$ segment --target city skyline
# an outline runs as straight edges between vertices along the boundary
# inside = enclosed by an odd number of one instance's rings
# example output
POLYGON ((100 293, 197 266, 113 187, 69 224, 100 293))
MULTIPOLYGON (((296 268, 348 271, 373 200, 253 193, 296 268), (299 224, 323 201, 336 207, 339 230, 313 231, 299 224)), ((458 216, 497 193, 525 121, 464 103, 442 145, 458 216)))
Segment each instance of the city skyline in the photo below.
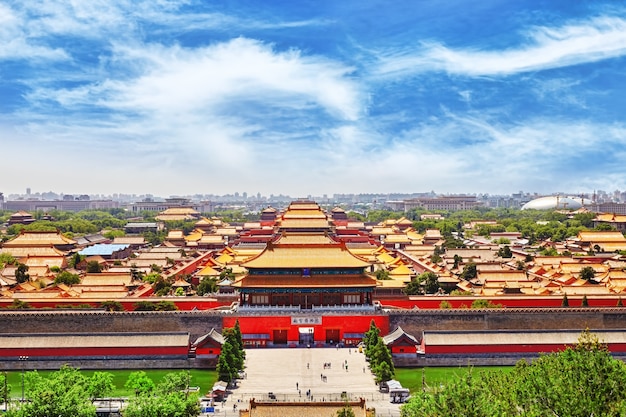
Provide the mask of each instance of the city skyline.
POLYGON ((138 2, 113 1, 70 4, 60 1, 0 1, 0 135, 3 152, 0 189, 5 195, 22 194, 27 187, 76 195, 88 192, 166 195, 227 194, 237 190, 253 195, 283 194, 292 196, 390 193, 401 190, 447 194, 511 194, 518 190, 551 195, 555 189, 571 190, 576 194, 626 189, 624 102, 626 39, 626 7, 611 1, 483 1, 470 7, 458 0, 403 2, 318 2, 309 4, 277 1, 256 4, 243 1, 205 3, 196 1, 138 2))

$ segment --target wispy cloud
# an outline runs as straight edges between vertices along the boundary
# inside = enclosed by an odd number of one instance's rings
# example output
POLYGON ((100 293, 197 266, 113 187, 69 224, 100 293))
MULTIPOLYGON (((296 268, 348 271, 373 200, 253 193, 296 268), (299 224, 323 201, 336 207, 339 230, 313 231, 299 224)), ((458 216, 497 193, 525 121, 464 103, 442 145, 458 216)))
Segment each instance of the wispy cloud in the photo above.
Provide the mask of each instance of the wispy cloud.
POLYGON ((360 87, 350 77, 353 69, 323 57, 305 56, 295 50, 276 52, 271 46, 252 39, 238 38, 231 41, 200 48, 167 47, 155 44, 133 47, 128 45, 115 49, 115 59, 121 66, 132 67, 139 75, 135 77, 109 80, 99 83, 72 89, 67 88, 36 90, 28 97, 32 100, 54 100, 65 106, 93 104, 124 112, 178 115, 191 112, 210 114, 224 113, 225 109, 252 103, 256 106, 264 106, 296 111, 318 107, 334 117, 349 120, 356 120, 362 112, 360 87))
POLYGON ((32 38, 25 28, 26 18, 18 12, 5 4, 0 3, 0 61, 6 59, 18 60, 27 59, 62 60, 69 58, 67 54, 62 48, 47 46, 45 42, 32 38))
POLYGON ((432 71, 440 71, 473 77, 484 76, 499 76, 557 68, 598 61, 626 55, 626 20, 618 17, 597 17, 586 21, 576 22, 557 27, 536 27, 528 31, 523 38, 528 40, 514 49, 495 50, 480 46, 461 49, 450 48, 438 42, 423 42, 413 49, 382 55, 377 74, 402 75, 432 71))

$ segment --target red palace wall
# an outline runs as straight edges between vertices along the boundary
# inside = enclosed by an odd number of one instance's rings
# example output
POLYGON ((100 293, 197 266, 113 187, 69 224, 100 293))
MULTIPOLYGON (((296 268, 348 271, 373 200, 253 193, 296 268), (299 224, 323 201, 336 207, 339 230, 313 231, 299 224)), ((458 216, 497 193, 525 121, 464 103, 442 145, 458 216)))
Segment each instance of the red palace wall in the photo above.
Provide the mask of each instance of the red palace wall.
MULTIPOLYGON (((298 343, 300 335, 298 329, 302 327, 313 328, 313 336, 316 343, 322 343, 326 342, 327 334, 327 330, 338 330, 340 340, 345 339, 346 333, 363 333, 368 332, 372 319, 380 330, 380 335, 385 335, 389 333, 389 323, 388 316, 376 315, 341 316, 337 315, 322 316, 322 320, 321 324, 291 324, 291 316, 285 315, 278 316, 241 316, 237 317, 229 316, 223 318, 223 328, 234 327, 236 320, 239 320, 242 335, 259 334, 269 334, 269 341, 274 342, 274 330, 286 331, 288 344, 292 345, 298 343)), ((305 317, 298 315, 294 315, 294 317, 305 317)))
POLYGON ((221 352, 221 348, 217 347, 211 347, 209 348, 200 348, 196 350, 196 353, 197 357, 203 356, 212 357, 218 356, 221 352))
MULTIPOLYGON (((563 296, 525 296, 519 295, 517 296, 477 297, 459 296, 427 296, 395 297, 373 298, 380 302, 383 307, 394 307, 406 309, 439 309, 443 301, 449 302, 452 308, 470 308, 472 303, 478 299, 487 300, 495 304, 499 304, 506 308, 539 308, 562 307, 563 296)), ((620 298, 617 294, 608 296, 587 296, 588 307, 616 307, 620 298)), ((569 307, 581 307, 583 296, 568 296, 569 307)), ((623 301, 626 305, 626 296, 623 301)))
POLYGON ((71 347, 48 348, 4 349, 0 348, 0 357, 12 357, 27 356, 33 359, 39 357, 55 358, 68 357, 76 358, 85 357, 128 357, 139 356, 143 357, 158 356, 165 356, 186 357, 188 353, 188 349, 185 345, 181 347, 120 347, 110 348, 100 347, 86 348, 82 347, 70 348, 71 347))
MULTIPOLYGON (((161 301, 169 301, 174 302, 180 311, 203 310, 208 310, 220 307, 230 306, 238 298, 234 297, 226 297, 221 299, 217 299, 200 297, 183 297, 177 298, 144 297, 140 298, 130 298, 116 299, 123 307, 125 311, 134 311, 136 302, 151 302, 155 304, 161 301)), ((95 301, 87 299, 49 299, 45 300, 39 300, 35 301, 25 300, 32 308, 58 308, 62 307, 69 308, 75 308, 81 305, 89 305, 93 308, 99 308, 102 301, 95 301)), ((0 308, 7 308, 12 305, 13 300, 9 298, 0 300, 0 308)))
POLYGON ((417 351, 417 346, 413 345, 412 346, 406 345, 391 345, 391 353, 394 354, 401 354, 410 353, 415 354, 417 351))
MULTIPOLYGON (((485 299, 506 308, 544 308, 561 307, 563 300, 562 296, 507 296, 485 297, 451 296, 399 296, 374 298, 384 307, 393 307, 405 309, 439 309, 443 301, 448 302, 452 308, 467 308, 471 307, 472 302, 478 299, 485 299)), ((174 302, 180 311, 203 310, 208 310, 216 308, 229 306, 237 300, 236 296, 225 296, 218 299, 201 297, 169 297, 165 298, 155 297, 125 298, 114 300, 121 303, 126 311, 134 311, 136 302, 145 301, 156 303, 163 300, 174 302)), ((101 300, 78 299, 60 299, 25 300, 34 308, 76 307, 82 304, 87 304, 97 309, 100 305, 101 300)), ((617 294, 607 296, 588 296, 588 307, 616 307, 620 298, 617 294)), ((583 296, 568 296, 569 307, 581 307, 583 296)), ((10 298, 2 298, 0 302, 0 308, 8 308, 14 300, 10 298)), ((626 296, 622 301, 626 304, 626 296)))
MULTIPOLYGON (((569 346, 562 344, 536 344, 520 345, 512 344, 490 345, 447 345, 429 346, 427 343, 425 349, 427 355, 431 355, 435 354, 440 355, 452 354, 453 355, 476 354, 499 354, 506 353, 510 354, 519 353, 545 353, 565 350, 569 346)), ((608 350, 614 353, 626 351, 626 344, 618 343, 608 344, 608 350)))

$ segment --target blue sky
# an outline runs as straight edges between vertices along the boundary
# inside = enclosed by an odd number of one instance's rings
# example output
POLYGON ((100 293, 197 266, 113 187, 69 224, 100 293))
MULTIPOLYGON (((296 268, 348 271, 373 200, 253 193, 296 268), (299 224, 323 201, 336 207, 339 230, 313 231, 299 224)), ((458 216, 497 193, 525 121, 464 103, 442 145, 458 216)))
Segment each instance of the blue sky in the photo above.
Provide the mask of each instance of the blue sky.
POLYGON ((151 193, 159 196, 242 192, 299 196, 344 193, 422 192, 507 194, 521 190, 540 193, 626 190, 626 3, 619 1, 498 0, 328 1, 233 1, 124 0, 110 1, 0 0, 0 192, 23 193, 25 189, 71 193, 151 193))

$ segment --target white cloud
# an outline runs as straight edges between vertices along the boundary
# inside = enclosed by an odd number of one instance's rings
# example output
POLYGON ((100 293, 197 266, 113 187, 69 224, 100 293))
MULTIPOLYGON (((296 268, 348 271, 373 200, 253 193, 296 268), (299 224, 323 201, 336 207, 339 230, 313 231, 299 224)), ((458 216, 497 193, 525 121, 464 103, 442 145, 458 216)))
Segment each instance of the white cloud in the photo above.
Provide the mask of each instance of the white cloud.
POLYGON ((67 54, 60 48, 49 47, 42 43, 30 38, 28 32, 23 28, 26 22, 26 18, 18 12, 7 5, 0 3, 0 60, 7 59, 37 59, 56 60, 68 58, 67 54))
MULTIPOLYGON (((198 187, 198 179, 206 177, 219 182, 220 187, 234 187, 242 183, 258 182, 273 188, 277 172, 299 172, 321 185, 326 177, 319 169, 320 163, 331 152, 318 144, 315 135, 328 126, 355 123, 361 118, 364 109, 362 87, 351 78, 352 68, 323 57, 304 55, 294 50, 281 52, 264 43, 239 37, 228 42, 200 48, 167 47, 162 45, 115 45, 112 61, 121 69, 120 78, 69 88, 37 87, 27 96, 39 113, 49 111, 58 116, 55 123, 41 121, 30 125, 25 135, 42 139, 40 149, 47 148, 46 141, 56 144, 56 151, 70 157, 86 146, 113 170, 122 170, 140 177, 153 171, 176 172, 176 177, 192 178, 193 187, 198 187), (138 74, 126 79, 127 73, 138 74), (318 125, 324 119, 324 128, 318 125)), ((39 114, 24 112, 19 117, 33 121, 40 118, 39 114)), ((293 182, 303 179, 293 175, 293 182)))
POLYGON ((421 46, 412 50, 389 54, 383 57, 377 74, 398 75, 431 71, 445 71, 449 73, 471 76, 499 76, 557 68, 598 61, 626 55, 626 20, 616 17, 597 17, 586 21, 573 23, 559 27, 535 27, 527 33, 528 43, 517 48, 502 50, 486 50, 479 47, 463 49, 454 49, 437 42, 423 42, 421 46))
MULTIPOLYGON (((297 51, 277 52, 270 46, 251 39, 240 38, 203 48, 167 47, 156 45, 117 48, 115 60, 127 63, 143 73, 136 78, 112 80, 75 92, 76 97, 82 96, 91 101, 94 92, 101 95, 101 104, 120 111, 146 112, 154 114, 180 114, 194 112, 209 114, 222 111, 223 106, 253 102, 258 106, 278 107, 284 111, 320 107, 337 119, 356 120, 363 111, 359 86, 350 79, 352 68, 322 57, 304 56, 297 51)), ((59 95, 59 100, 70 93, 65 91, 59 95)))

